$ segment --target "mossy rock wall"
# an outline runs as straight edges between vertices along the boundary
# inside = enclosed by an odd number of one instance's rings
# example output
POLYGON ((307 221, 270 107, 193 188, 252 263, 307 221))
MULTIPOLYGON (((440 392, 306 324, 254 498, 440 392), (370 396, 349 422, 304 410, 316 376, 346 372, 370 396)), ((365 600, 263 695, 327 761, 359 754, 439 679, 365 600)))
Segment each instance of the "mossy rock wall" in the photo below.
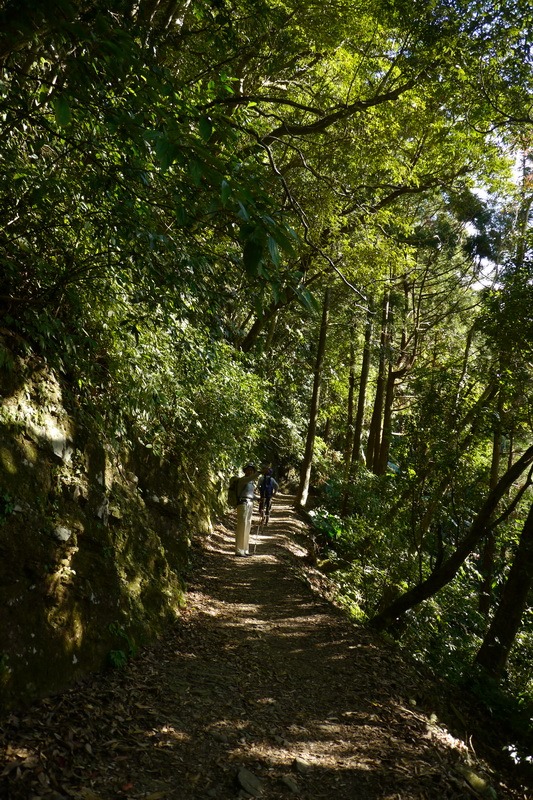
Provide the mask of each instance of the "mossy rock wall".
MULTIPOLYGON (((146 448, 130 453, 111 446, 101 432, 82 424, 64 408, 61 385, 41 363, 10 356, 9 369, 3 368, 0 379, 1 406, 0 419, 0 710, 15 708, 68 687, 88 673, 120 663, 129 657, 139 645, 157 636, 178 615, 183 605, 191 535, 210 528, 209 507, 215 507, 215 487, 205 484, 201 493, 181 477, 179 469, 160 462, 146 448)), ((5 356, 6 341, 0 341, 5 356)))

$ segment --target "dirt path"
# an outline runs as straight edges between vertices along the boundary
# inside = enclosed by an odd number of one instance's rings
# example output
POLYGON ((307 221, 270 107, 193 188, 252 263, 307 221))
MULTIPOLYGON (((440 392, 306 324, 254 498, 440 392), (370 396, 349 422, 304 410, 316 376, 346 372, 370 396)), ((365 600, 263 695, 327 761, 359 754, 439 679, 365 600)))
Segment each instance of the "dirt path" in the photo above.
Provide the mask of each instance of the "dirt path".
POLYGON ((58 697, 42 702, 27 713, 0 722, 0 751, 6 763, 0 766, 0 797, 4 800, 62 800, 69 797, 79 800, 186 800, 246 798, 324 800, 430 800, 480 797, 527 798, 526 791, 508 788, 476 758, 465 731, 463 741, 451 735, 428 710, 435 707, 432 684, 375 635, 353 626, 303 579, 305 525, 294 516, 288 496, 277 500, 268 533, 258 541, 256 555, 246 559, 233 556, 233 531, 220 526, 204 547, 195 548, 195 569, 188 610, 164 640, 138 656, 124 670, 97 677, 58 697))

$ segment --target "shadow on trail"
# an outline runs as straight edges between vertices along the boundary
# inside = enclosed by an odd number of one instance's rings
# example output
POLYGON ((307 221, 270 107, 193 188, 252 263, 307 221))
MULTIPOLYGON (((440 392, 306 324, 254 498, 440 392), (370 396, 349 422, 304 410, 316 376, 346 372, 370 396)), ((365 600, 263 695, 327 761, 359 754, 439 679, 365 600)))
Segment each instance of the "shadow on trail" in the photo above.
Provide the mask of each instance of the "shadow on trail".
POLYGON ((194 662, 184 660, 178 650, 171 668, 178 683, 205 691, 200 720, 194 730, 195 749, 202 738, 210 740, 209 758, 202 768, 202 786, 182 797, 234 797, 238 791, 234 776, 243 765, 258 778, 257 796, 275 798, 291 795, 303 798, 345 798, 367 800, 382 798, 446 798, 472 797, 469 791, 450 780, 441 766, 455 744, 433 741, 426 722, 395 697, 401 663, 392 655, 377 648, 375 637, 350 625, 335 608, 315 596, 291 568, 286 534, 292 523, 286 499, 275 507, 270 524, 257 543, 256 555, 246 559, 235 556, 232 532, 217 532, 212 539, 211 549, 196 586, 210 598, 208 610, 201 610, 195 624, 203 643, 196 648, 194 662))
MULTIPOLYGON (((431 800, 472 798, 473 793, 456 766, 465 759, 466 747, 409 704, 417 691, 417 673, 370 631, 351 625, 340 612, 315 594, 298 574, 298 561, 306 552, 297 542, 304 529, 291 509, 289 497, 277 497, 269 526, 258 541, 256 555, 248 558, 235 557, 233 530, 219 526, 199 556, 187 610, 166 638, 133 661, 123 673, 99 678, 13 723, 11 747, 30 757, 30 729, 40 724, 43 732, 37 751, 48 778, 29 785, 22 771, 19 779, 5 778, 8 800, 75 798, 79 800, 192 800, 260 797, 269 800, 291 796, 303 800, 431 800)), ((499 799, 526 797, 498 787, 499 799)))

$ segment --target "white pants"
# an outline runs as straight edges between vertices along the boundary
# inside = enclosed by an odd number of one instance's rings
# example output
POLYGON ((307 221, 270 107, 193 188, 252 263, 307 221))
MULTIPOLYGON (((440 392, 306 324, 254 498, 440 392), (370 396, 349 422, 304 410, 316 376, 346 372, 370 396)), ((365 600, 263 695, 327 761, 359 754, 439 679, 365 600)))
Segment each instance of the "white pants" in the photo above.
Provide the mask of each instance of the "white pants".
POLYGON ((236 553, 241 554, 248 553, 250 533, 253 510, 253 500, 247 500, 237 506, 237 517, 236 536, 235 547, 236 553))

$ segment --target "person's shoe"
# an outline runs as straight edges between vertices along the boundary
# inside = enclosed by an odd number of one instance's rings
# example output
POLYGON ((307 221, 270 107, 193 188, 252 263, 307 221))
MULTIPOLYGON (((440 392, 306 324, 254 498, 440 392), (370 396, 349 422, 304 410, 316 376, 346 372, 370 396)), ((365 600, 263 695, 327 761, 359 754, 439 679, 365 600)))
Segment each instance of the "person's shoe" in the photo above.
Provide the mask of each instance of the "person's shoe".
POLYGON ((246 551, 237 549, 235 552, 235 555, 240 556, 246 556, 247 554, 247 552, 246 551))

